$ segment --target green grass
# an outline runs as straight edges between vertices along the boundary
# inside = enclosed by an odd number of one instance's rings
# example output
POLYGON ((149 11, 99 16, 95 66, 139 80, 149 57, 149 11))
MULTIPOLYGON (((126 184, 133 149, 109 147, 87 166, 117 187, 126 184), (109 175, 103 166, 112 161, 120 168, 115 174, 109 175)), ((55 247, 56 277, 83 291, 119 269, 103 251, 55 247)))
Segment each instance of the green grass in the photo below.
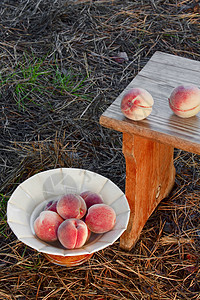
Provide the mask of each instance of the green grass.
POLYGON ((42 58, 38 58, 24 54, 21 60, 10 73, 6 72, 0 71, 0 97, 8 88, 12 88, 13 97, 19 108, 25 110, 30 102, 35 105, 38 106, 49 104, 47 105, 51 106, 48 100, 54 95, 62 96, 66 95, 80 98, 84 99, 88 99, 88 95, 84 95, 84 84, 88 77, 81 74, 77 74, 72 70, 70 68, 62 72, 59 66, 54 59, 54 62, 49 62, 46 57, 42 58))
POLYGON ((54 76, 52 79, 52 84, 61 95, 68 93, 72 94, 73 96, 80 97, 84 99, 87 99, 87 96, 83 94, 80 93, 81 88, 84 86, 84 82, 87 80, 87 76, 82 79, 80 79, 80 74, 77 75, 73 74, 73 72, 70 68, 65 74, 61 72, 58 66, 59 65, 54 65, 50 68, 52 68, 52 73, 54 76))

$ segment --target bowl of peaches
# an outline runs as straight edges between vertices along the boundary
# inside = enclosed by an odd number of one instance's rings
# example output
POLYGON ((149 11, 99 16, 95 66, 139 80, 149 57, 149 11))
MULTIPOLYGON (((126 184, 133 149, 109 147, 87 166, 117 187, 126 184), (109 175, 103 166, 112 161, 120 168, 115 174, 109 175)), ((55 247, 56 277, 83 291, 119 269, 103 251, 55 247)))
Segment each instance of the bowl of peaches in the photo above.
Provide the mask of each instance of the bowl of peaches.
POLYGON ((59 168, 37 173, 20 184, 15 190, 8 201, 7 208, 7 221, 11 229, 20 241, 39 252, 43 253, 47 259, 56 264, 67 266, 72 266, 81 264, 88 260, 94 253, 107 247, 115 242, 127 228, 130 214, 130 209, 126 197, 119 187, 106 177, 88 170, 73 168, 59 168))

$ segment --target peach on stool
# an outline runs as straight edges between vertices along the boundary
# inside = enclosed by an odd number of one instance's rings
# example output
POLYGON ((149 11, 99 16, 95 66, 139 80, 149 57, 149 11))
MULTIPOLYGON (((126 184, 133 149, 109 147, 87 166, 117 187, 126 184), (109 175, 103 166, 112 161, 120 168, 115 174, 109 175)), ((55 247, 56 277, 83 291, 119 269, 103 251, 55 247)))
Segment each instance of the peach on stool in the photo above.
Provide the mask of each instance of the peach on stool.
POLYGON ((88 212, 85 219, 85 222, 90 230, 95 233, 104 233, 109 231, 114 227, 116 219, 116 215, 114 209, 108 205, 106 204, 95 204, 88 209, 88 212))
POLYGON ((35 221, 34 222, 34 226, 35 234, 42 240, 48 242, 52 242, 57 240, 57 234, 58 228, 63 221, 63 220, 56 212, 50 211, 46 210, 48 211, 42 211, 35 221))
POLYGON ((87 226, 82 220, 73 218, 74 219, 68 219, 66 220, 59 226, 58 231, 58 239, 60 242, 65 248, 70 249, 79 248, 83 246, 87 240, 89 231, 88 230, 87 226))
POLYGON ((137 121, 144 119, 149 116, 152 111, 152 107, 154 103, 154 101, 150 93, 144 89, 142 88, 133 88, 126 92, 122 99, 121 104, 121 110, 124 115, 128 118, 132 120, 137 121))
POLYGON ((83 198, 80 196, 76 194, 68 194, 66 195, 65 195, 58 200, 57 207, 57 211, 60 216, 64 219, 74 218, 81 219, 85 214, 87 209, 86 204, 83 198))
POLYGON ((185 118, 191 117, 197 114, 200 110, 200 90, 197 86, 193 85, 182 85, 175 87, 172 92, 169 99, 169 105, 172 110, 176 115, 180 117, 185 118))
POLYGON ((88 210, 89 208, 90 207, 95 204, 98 204, 103 203, 103 199, 102 198, 99 194, 89 191, 84 191, 86 192, 82 192, 80 195, 85 201, 87 208, 88 210))

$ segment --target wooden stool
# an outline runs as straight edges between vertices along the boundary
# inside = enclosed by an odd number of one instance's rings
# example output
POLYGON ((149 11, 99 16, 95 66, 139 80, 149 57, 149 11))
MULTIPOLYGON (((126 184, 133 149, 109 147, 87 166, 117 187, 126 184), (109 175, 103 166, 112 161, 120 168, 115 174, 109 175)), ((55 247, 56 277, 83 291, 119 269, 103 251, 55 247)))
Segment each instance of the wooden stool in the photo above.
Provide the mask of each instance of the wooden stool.
POLYGON ((173 88, 182 84, 193 84, 200 87, 200 62, 173 55, 160 52, 156 52, 145 66, 100 118, 100 125, 119 131, 123 133, 123 151, 126 162, 126 196, 130 206, 131 211, 129 223, 127 229, 120 239, 120 245, 122 249, 129 250, 133 247, 139 236, 146 222, 160 201, 167 196, 173 187, 175 176, 175 170, 173 162, 174 147, 194 153, 200 154, 200 113, 193 117, 185 119, 176 116, 169 107, 168 103, 168 99, 173 88), (152 113, 147 119, 140 121, 132 121, 123 116, 120 108, 121 100, 125 92, 134 87, 140 87, 145 89, 150 92, 154 99, 154 104, 152 113))

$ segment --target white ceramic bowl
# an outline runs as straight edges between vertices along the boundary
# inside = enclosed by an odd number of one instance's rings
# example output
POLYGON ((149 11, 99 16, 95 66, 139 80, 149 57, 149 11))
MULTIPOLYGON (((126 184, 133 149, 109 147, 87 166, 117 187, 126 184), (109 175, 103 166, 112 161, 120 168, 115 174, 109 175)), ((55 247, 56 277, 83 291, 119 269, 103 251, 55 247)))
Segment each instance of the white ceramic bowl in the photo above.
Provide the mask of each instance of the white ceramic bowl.
POLYGON ((98 174, 87 170, 72 168, 60 168, 42 172, 35 175, 26 180, 18 186, 9 199, 7 206, 7 221, 10 227, 19 240, 40 252, 48 254, 66 256, 72 256, 90 254, 105 248, 115 242, 127 228, 130 213, 130 209, 126 198, 123 192, 111 181, 107 178, 98 174), (35 234, 33 227, 33 223, 48 201, 59 198, 66 193, 80 193, 87 190, 98 193, 103 197, 104 202, 112 207, 116 213, 116 224, 112 230, 103 234, 94 234, 84 246, 78 249, 70 250, 64 249, 60 244, 55 242, 50 244, 42 241, 35 234))

